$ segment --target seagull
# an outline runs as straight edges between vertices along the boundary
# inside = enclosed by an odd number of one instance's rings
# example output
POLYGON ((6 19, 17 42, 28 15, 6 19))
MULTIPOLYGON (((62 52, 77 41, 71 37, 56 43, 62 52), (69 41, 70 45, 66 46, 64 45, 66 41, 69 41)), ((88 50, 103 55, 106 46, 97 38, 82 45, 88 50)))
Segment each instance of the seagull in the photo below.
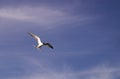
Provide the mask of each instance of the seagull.
POLYGON ((42 42, 41 41, 40 37, 32 33, 27 33, 34 38, 37 42, 37 45, 35 47, 37 48, 41 48, 43 46, 47 46, 53 49, 53 47, 50 43, 46 43, 42 42))

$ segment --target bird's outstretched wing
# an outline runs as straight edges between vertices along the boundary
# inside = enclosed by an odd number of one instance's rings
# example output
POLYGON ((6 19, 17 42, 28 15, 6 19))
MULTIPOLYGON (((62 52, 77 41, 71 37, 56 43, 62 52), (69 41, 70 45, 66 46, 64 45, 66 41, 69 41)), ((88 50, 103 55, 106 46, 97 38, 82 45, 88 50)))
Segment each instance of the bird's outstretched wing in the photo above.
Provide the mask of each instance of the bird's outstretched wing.
POLYGON ((36 35, 32 33, 27 33, 34 38, 40 46, 41 45, 42 45, 41 39, 36 35))
POLYGON ((53 49, 53 47, 50 43, 46 43, 47 46, 53 49))

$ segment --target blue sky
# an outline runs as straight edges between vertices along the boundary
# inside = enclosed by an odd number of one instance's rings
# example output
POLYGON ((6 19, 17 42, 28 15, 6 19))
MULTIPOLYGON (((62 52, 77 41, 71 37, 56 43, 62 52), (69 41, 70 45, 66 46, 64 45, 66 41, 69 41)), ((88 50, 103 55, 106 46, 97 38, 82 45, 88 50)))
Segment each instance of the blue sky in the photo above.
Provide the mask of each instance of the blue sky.
POLYGON ((120 37, 120 25, 119 21, 120 15, 119 5, 120 1, 116 0, 0 0, 0 58, 0 79, 119 79, 120 77, 120 41, 119 43, 120 37), (32 32, 40 36, 44 42, 50 42, 54 46, 54 50, 44 47, 39 51, 33 47, 36 43, 26 32, 32 32))

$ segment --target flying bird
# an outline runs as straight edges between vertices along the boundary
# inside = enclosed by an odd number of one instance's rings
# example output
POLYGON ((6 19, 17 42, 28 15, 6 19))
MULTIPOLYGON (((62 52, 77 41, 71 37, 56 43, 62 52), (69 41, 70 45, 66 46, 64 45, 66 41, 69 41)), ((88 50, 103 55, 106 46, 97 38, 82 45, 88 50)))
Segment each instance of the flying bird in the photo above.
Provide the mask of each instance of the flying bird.
POLYGON ((41 48, 43 46, 47 46, 53 49, 53 46, 49 43, 45 43, 41 41, 40 37, 32 33, 27 33, 34 38, 37 42, 37 45, 34 47, 39 48, 41 48))

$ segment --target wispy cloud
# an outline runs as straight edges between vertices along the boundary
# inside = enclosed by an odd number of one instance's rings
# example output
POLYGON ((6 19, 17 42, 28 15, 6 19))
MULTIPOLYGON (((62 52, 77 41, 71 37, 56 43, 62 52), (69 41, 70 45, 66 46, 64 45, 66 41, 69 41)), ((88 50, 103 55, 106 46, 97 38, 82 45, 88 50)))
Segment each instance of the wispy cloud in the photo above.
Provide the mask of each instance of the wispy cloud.
POLYGON ((20 9, 14 8, 1 8, 0 11, 0 17, 3 18, 9 19, 12 20, 10 19, 21 20, 28 20, 33 18, 29 16, 28 16, 26 12, 24 11, 23 13, 20 9))
POLYGON ((46 64, 39 61, 36 59, 29 57, 31 58, 27 57, 27 58, 25 57, 25 61, 27 59, 27 61, 25 62, 30 62, 31 60, 31 64, 36 66, 37 68, 35 69, 39 71, 35 71, 31 72, 30 73, 29 75, 27 74, 23 76, 17 77, 19 76, 10 78, 7 79, 81 79, 79 78, 86 79, 115 79, 117 78, 119 73, 120 73, 120 67, 110 67, 104 64, 105 65, 101 65, 101 64, 95 67, 83 70, 75 71, 76 70, 71 70, 71 68, 67 65, 65 65, 63 69, 60 71, 56 71, 53 69, 51 69, 48 65, 48 67, 44 65, 46 64), (115 75, 116 74, 118 75, 115 75))
POLYGON ((69 23, 73 22, 71 23, 83 22, 91 19, 92 17, 82 14, 78 15, 75 15, 68 12, 66 12, 62 10, 51 8, 48 7, 50 6, 44 7, 38 7, 40 6, 35 7, 25 6, 24 7, 20 6, 22 7, 18 7, 16 8, 12 7, 8 8, 9 7, 1 8, 0 9, 0 18, 5 19, 13 20, 17 20, 21 22, 21 21, 26 22, 37 23, 41 25, 50 25, 48 26, 52 25, 61 24, 67 23, 69 23))
MULTIPOLYGON (((51 70, 51 71, 43 73, 32 73, 32 74, 28 76, 20 77, 20 79, 81 79, 79 78, 86 79, 116 79, 118 76, 114 74, 119 74, 120 72, 120 68, 116 68, 102 67, 96 67, 98 68, 94 68, 89 70, 76 72, 74 71, 67 71, 65 70, 61 72, 56 72, 51 70)), ((19 79, 18 76, 17 79, 19 79)))

